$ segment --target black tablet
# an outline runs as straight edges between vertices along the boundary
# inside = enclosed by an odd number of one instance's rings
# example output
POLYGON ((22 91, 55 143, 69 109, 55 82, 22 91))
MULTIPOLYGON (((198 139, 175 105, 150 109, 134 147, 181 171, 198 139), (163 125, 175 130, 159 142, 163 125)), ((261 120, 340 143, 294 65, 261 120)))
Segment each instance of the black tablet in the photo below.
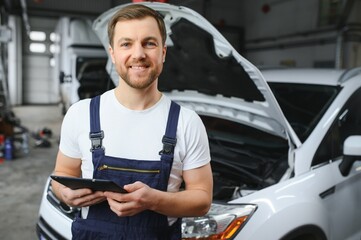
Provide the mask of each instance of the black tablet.
POLYGON ((95 191, 108 191, 121 193, 125 193, 128 192, 112 181, 103 179, 90 179, 82 178, 70 177, 51 175, 50 177, 54 180, 74 190, 75 189, 87 188, 91 189, 95 191))

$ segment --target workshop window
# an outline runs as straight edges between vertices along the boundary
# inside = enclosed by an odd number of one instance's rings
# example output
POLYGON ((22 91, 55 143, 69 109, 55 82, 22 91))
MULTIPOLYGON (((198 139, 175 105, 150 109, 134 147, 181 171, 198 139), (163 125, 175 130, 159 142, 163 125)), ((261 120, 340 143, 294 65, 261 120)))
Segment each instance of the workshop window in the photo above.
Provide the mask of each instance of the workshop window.
POLYGON ((28 36, 29 36, 28 51, 30 51, 32 53, 43 54, 47 54, 52 53, 51 51, 55 49, 49 49, 52 47, 50 46, 53 42, 51 39, 51 34, 43 31, 31 31, 28 36))
POLYGON ((45 41, 46 39, 46 34, 44 32, 38 31, 31 31, 29 35, 29 36, 32 41, 45 41))
POLYGON ((42 43, 30 43, 29 48, 30 51, 36 53, 44 53, 46 50, 46 45, 42 43))
POLYGON ((53 32, 49 34, 51 35, 49 36, 51 41, 54 42, 55 42, 57 41, 55 40, 59 41, 60 36, 53 32), (58 37, 58 40, 57 39, 58 37))

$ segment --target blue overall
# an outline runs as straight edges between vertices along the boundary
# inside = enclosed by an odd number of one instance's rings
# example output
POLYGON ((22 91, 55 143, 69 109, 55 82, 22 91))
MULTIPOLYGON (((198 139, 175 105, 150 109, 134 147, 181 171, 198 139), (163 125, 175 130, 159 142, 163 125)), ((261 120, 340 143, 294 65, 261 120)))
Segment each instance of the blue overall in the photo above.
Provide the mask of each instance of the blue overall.
MULTIPOLYGON (((104 134, 100 127, 99 111, 100 99, 100 95, 92 99, 90 105, 90 137, 92 144, 91 150, 94 169, 94 178, 114 180, 113 181, 121 186, 139 181, 143 182, 153 188, 163 191, 167 191, 168 182, 173 161, 173 153, 176 142, 176 132, 180 107, 177 103, 172 102, 169 112, 168 120, 165 134, 162 140, 164 149, 159 152, 161 160, 153 160, 155 161, 129 159, 106 156, 102 145, 102 141, 104 134)), ((73 239, 114 239, 118 240, 123 239, 131 240, 142 239, 181 239, 181 221, 180 217, 172 226, 168 226, 168 220, 167 216, 148 210, 142 212, 136 215, 128 217, 118 217, 110 208, 107 201, 89 207, 87 219, 82 219, 80 216, 75 219, 72 225, 72 229, 73 239)))

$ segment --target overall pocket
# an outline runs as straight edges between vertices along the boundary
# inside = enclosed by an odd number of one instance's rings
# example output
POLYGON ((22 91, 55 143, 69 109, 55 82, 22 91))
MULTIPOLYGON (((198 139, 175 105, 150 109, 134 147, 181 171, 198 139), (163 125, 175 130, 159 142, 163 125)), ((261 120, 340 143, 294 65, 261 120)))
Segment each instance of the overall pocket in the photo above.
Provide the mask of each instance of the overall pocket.
POLYGON ((98 166, 96 170, 97 176, 103 179, 108 179, 113 181, 121 186, 139 181, 144 183, 153 188, 158 188, 161 172, 161 162, 159 161, 135 160, 123 159, 108 159, 98 166))

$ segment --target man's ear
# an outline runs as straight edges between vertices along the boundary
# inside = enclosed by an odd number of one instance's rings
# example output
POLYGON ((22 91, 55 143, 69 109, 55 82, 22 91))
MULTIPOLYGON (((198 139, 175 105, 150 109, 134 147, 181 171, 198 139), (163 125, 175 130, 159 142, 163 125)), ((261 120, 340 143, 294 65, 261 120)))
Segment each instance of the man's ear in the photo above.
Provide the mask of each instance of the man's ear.
POLYGON ((108 50, 112 60, 113 65, 115 63, 114 54, 114 52, 111 46, 112 45, 109 45, 108 50))
POLYGON ((166 54, 167 48, 167 46, 164 46, 163 49, 163 64, 165 61, 166 54))

